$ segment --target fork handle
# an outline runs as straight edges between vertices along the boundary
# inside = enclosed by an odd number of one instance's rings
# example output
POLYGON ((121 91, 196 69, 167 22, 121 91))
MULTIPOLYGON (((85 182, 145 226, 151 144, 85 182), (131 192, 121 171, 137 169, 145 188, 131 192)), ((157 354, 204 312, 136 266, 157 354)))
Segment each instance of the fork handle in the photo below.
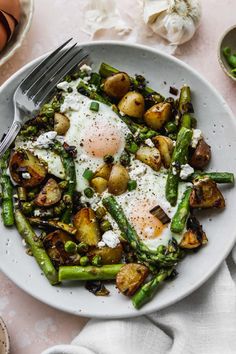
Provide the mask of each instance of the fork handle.
POLYGON ((22 123, 18 121, 14 121, 8 132, 3 140, 0 145, 0 158, 2 157, 5 152, 10 146, 16 137, 20 130, 22 126, 22 123))

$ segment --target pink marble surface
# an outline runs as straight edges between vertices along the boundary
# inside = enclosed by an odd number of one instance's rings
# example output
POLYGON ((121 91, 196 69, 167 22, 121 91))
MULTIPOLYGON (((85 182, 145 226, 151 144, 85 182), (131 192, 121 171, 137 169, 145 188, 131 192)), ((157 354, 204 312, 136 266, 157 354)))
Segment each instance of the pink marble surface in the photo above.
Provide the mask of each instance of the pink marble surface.
MULTIPOLYGON (((38 354, 44 349, 54 344, 69 343, 86 323, 86 319, 72 316, 50 308, 27 295, 0 273, 0 314, 5 320, 10 332, 12 350, 11 354, 38 354)), ((79 41, 89 40, 89 36, 81 30, 84 0, 35 0, 35 13, 31 29, 22 47, 13 58, 0 69, 0 84, 26 63, 58 45, 71 35, 79 41)), ((218 89, 225 98, 236 115, 235 84, 230 79, 226 77, 219 66, 217 59, 217 47, 219 38, 226 29, 235 23, 236 4, 235 0, 202 0, 203 17, 200 28, 192 41, 178 48, 176 55, 196 69, 218 89)), ((127 0, 122 2, 127 9, 137 1, 135 0, 127 0)))

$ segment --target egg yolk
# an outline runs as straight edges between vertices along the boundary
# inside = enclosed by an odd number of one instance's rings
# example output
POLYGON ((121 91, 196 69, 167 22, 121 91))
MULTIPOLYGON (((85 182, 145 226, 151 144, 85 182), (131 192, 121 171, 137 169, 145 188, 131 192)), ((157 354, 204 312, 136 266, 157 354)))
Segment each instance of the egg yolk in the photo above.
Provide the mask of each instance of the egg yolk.
POLYGON ((93 123, 89 128, 85 130, 83 139, 82 140, 84 149, 90 156, 100 158, 104 157, 106 155, 115 155, 119 150, 124 143, 124 139, 117 130, 114 126, 110 125, 93 122, 93 123))
POLYGON ((130 219, 138 234, 141 239, 154 239, 160 236, 161 235, 163 230, 166 226, 162 224, 160 220, 150 213, 150 211, 155 204, 156 206, 156 202, 153 206, 148 200, 144 200, 142 201, 138 201, 137 203, 132 210, 130 217, 130 219))

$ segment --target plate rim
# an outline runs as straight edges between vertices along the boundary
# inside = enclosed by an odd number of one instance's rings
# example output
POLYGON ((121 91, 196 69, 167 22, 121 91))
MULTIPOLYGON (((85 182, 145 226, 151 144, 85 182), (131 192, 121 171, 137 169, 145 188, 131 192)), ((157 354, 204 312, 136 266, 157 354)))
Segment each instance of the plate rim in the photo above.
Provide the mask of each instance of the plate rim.
MULTIPOLYGON (((29 295, 41 302, 63 312, 81 317, 97 318, 104 319, 113 319, 132 318, 153 313, 153 312, 161 310, 179 302, 202 286, 218 269, 229 254, 236 241, 236 230, 231 241, 216 260, 213 262, 211 267, 198 282, 190 287, 189 290, 182 293, 172 300, 169 300, 167 303, 155 308, 154 306, 148 310, 142 309, 132 313, 116 315, 104 314, 95 314, 88 311, 84 312, 82 309, 79 313, 76 311, 68 310, 62 303, 60 307, 54 304, 52 300, 48 300, 42 299, 42 297, 31 293, 23 284, 9 276, 0 262, 0 269, 12 282, 29 295)), ((224 106, 224 108, 228 115, 230 120, 236 131, 236 123, 234 115, 228 104, 218 90, 194 68, 177 58, 163 52, 157 49, 144 45, 140 44, 109 40, 104 40, 102 41, 82 42, 78 45, 82 47, 85 46, 87 47, 94 46, 113 45, 125 47, 131 47, 144 50, 168 59, 191 72, 213 92, 218 99, 224 106)), ((24 71, 41 60, 48 55, 52 51, 50 51, 34 59, 25 65, 7 79, 0 87, 0 93, 16 78, 24 71)))

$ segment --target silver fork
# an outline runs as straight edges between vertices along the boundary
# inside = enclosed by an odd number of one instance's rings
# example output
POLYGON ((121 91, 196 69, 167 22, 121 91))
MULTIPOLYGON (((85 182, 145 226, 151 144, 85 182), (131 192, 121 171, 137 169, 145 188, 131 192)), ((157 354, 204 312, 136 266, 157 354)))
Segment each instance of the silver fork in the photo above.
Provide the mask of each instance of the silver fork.
POLYGON ((89 55, 82 49, 77 46, 76 43, 68 48, 65 48, 68 43, 73 39, 71 38, 63 44, 41 62, 21 83, 17 88, 13 96, 14 112, 14 120, 9 130, 0 145, 0 158, 12 143, 19 132, 23 124, 34 117, 38 112, 43 103, 51 97, 54 91, 55 87, 61 80, 64 77, 73 70, 76 66, 89 59, 89 55))

